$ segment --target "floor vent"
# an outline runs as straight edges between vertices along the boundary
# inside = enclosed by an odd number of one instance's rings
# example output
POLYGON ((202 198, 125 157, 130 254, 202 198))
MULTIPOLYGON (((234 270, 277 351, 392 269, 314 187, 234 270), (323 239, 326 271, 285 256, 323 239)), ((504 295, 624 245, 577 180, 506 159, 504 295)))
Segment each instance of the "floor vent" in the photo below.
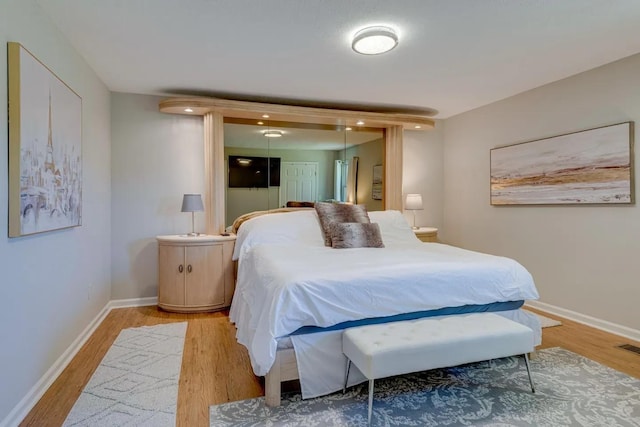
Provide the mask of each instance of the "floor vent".
POLYGON ((619 348, 633 352, 639 355, 640 355, 640 347, 634 345, 628 344, 618 345, 619 348))

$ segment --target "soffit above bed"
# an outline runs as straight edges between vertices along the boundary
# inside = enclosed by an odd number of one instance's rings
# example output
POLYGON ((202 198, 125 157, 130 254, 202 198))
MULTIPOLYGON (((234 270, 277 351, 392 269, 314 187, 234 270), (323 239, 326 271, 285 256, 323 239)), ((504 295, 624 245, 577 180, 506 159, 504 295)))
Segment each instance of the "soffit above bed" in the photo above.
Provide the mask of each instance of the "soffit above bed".
POLYGON ((165 113, 189 115, 202 115, 215 112, 219 113, 226 117, 259 121, 264 120, 290 122, 302 122, 312 124, 335 126, 350 126, 356 128, 364 126, 370 128, 384 128, 392 126, 401 126, 407 130, 425 130, 434 128, 434 120, 425 116, 401 113, 361 111, 308 107, 232 100, 216 98, 200 97, 182 97, 162 100, 159 105, 160 111, 165 113), (265 118, 264 114, 270 116, 265 118))

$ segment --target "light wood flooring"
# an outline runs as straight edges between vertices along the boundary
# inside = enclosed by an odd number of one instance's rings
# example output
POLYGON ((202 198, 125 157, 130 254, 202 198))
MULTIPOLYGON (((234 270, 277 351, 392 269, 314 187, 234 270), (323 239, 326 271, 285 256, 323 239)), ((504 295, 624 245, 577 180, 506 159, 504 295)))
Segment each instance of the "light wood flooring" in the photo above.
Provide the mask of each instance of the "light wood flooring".
MULTIPOLYGON (((199 314, 184 314, 168 313, 151 306, 112 310, 72 361, 24 420, 21 426, 58 426, 62 424, 82 390, 121 330, 127 328, 173 322, 188 321, 179 387, 177 414, 177 426, 201 427, 209 425, 209 405, 251 398, 263 395, 264 389, 260 379, 254 376, 246 349, 235 342, 235 327, 230 324, 226 312, 199 314)), ((566 319, 540 312, 541 314, 563 321, 562 326, 543 329, 543 342, 541 348, 562 347, 640 379, 640 355, 618 348, 617 345, 628 343, 640 346, 640 342, 636 342, 595 329, 566 319)))

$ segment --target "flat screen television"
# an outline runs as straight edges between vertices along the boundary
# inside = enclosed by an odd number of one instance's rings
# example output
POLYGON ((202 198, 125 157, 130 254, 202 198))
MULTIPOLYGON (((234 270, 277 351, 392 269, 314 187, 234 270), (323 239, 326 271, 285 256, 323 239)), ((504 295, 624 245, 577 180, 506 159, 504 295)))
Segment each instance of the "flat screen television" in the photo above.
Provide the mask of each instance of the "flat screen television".
POLYGON ((230 155, 228 161, 229 176, 228 177, 228 184, 229 188, 266 188, 270 186, 275 187, 280 187, 280 158, 269 157, 239 156, 230 155))

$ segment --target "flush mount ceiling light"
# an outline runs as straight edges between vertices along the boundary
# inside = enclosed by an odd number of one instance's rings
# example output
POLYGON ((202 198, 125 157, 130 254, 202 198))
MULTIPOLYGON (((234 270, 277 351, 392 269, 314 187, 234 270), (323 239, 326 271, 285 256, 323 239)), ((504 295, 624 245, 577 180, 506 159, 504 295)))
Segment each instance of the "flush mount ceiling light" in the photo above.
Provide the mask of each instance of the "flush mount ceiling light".
POLYGON ((355 52, 366 55, 375 55, 387 52, 393 49, 398 43, 398 37, 396 33, 392 28, 384 26, 371 26, 360 30, 355 35, 352 42, 352 48, 355 52))
POLYGON ((277 130, 266 130, 268 131, 264 131, 263 134, 266 137, 271 138, 278 137, 282 137, 283 135, 283 131, 277 130))

